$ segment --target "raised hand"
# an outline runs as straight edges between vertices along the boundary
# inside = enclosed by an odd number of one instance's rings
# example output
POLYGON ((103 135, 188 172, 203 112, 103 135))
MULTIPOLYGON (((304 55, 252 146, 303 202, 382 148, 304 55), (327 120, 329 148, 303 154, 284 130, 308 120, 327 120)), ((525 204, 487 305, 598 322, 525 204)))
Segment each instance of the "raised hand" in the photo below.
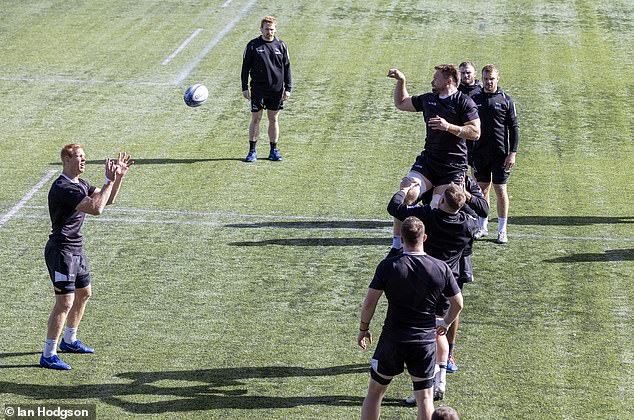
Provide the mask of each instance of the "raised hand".
POLYGON ((135 163, 131 159, 131 155, 124 152, 119 152, 118 155, 116 165, 116 172, 119 177, 122 177, 127 173, 128 169, 135 163))

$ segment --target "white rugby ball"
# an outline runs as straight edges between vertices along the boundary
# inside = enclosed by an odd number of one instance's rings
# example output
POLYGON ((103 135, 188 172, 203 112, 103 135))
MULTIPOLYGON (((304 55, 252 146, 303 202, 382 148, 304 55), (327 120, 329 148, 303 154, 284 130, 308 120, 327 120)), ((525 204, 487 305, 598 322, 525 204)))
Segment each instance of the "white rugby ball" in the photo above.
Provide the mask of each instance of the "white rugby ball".
POLYGON ((184 96, 184 101, 186 105, 192 107, 196 107, 201 105, 207 100, 208 96, 208 90, 205 85, 200 84, 196 84, 186 89, 184 96))

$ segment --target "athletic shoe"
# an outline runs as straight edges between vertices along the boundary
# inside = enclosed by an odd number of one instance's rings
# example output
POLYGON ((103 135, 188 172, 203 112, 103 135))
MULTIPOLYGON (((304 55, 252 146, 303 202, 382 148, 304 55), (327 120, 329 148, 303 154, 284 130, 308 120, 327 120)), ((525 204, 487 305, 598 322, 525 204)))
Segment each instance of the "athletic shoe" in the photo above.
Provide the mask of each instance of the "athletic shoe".
POLYGON ((257 159, 257 154, 255 150, 250 150, 248 154, 245 159, 246 162, 255 162, 257 159))
POLYGON ((64 352, 75 353, 94 353, 95 351, 94 349, 86 346, 82 344, 80 340, 76 340, 72 343, 67 343, 62 339, 59 347, 60 351, 64 352))
POLYGON ((434 401, 439 401, 443 399, 444 397, 444 391, 443 391, 439 389, 434 389, 434 393, 433 398, 434 401))
POLYGON ((412 395, 405 399, 405 403, 411 405, 416 404, 416 401, 415 396, 413 393, 412 395))
POLYGON ((474 237, 477 240, 487 236, 488 234, 488 230, 480 228, 475 234, 474 237))
POLYGON ((501 231, 500 233, 499 231, 497 238, 496 243, 500 244, 504 244, 508 242, 508 239, 506 231, 501 231))
POLYGON ((392 247, 385 258, 387 259, 388 258, 394 257, 403 253, 403 247, 397 248, 392 247))
POLYGON ((59 357, 55 354, 49 357, 45 357, 42 353, 40 360, 40 366, 46 368, 60 370, 71 370, 71 366, 62 361, 59 357))
POLYGON ((454 359, 453 355, 449 355, 447 362, 447 366, 446 369, 447 373, 454 373, 458 371, 458 367, 455 363, 455 359, 454 359))
POLYGON ((269 160, 274 161, 278 161, 282 160, 282 156, 279 153, 277 149, 272 149, 268 157, 269 160))

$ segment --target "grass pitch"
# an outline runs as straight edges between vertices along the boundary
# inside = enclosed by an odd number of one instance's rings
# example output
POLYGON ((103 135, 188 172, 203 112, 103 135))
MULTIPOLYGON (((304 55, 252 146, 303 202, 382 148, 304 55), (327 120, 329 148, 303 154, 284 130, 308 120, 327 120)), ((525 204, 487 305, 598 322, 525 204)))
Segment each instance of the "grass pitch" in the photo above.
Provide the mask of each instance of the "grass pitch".
MULTIPOLYGON (((516 418, 634 418, 633 288, 634 244, 632 197, 634 82, 627 75, 633 64, 634 6, 628 1, 598 1, 555 4, 547 1, 489 2, 467 1, 451 12, 443 2, 372 1, 266 2, 236 0, 222 3, 201 1, 80 2, 30 1, 4 4, 0 38, 0 116, 2 121, 0 165, 0 269, 3 286, 0 295, 0 401, 4 404, 53 403, 95 403, 99 418, 357 418, 367 386, 369 352, 354 347, 359 308, 375 267, 388 250, 391 227, 385 205, 423 145, 421 116, 399 112, 392 105, 393 82, 385 77, 388 67, 398 67, 406 73, 410 94, 427 92, 434 64, 472 59, 480 67, 492 61, 501 69, 501 86, 515 99, 520 119, 520 152, 509 186, 511 201, 508 247, 482 241, 475 246, 475 283, 467 286, 456 355, 461 371, 450 376, 445 404, 455 407, 464 419, 516 418), (88 217, 83 228, 95 292, 79 331, 81 339, 98 349, 95 355, 65 355, 73 371, 57 372, 37 368, 52 300, 42 252, 50 229, 45 202, 50 181, 38 190, 33 187, 58 165, 59 148, 69 142, 83 142, 90 161, 85 178, 98 185, 102 178, 102 159, 124 149, 137 158, 117 202, 100 217, 88 217), (279 17, 279 36, 290 48, 295 89, 281 116, 281 162, 242 163, 247 151, 248 108, 240 92, 239 75, 243 48, 258 32, 259 19, 269 13, 279 17), (210 89, 210 100, 198 109, 185 108, 181 98, 186 86, 200 82, 210 89), (166 65, 160 64, 198 28, 203 30, 166 65)), ((384 418, 414 418, 415 410, 400 403, 412 387, 403 375, 390 386, 382 413, 384 418)), ((377 337, 386 307, 383 300, 371 329, 377 337)), ((258 150, 265 157, 269 149, 263 137, 258 150)))

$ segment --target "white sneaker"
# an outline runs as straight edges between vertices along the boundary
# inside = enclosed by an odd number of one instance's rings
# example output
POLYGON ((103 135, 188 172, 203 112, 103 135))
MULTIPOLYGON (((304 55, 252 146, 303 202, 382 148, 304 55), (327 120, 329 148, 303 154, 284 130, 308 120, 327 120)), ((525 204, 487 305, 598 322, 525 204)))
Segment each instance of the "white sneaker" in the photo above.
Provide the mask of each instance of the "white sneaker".
POLYGON ((416 399, 414 394, 411 395, 411 396, 405 399, 405 403, 411 405, 416 404, 416 399))
POLYGON ((475 239, 477 240, 487 236, 488 234, 488 230, 482 228, 478 230, 474 236, 475 239))
POLYGON ((500 244, 504 244, 508 242, 507 232, 505 231, 500 231, 502 232, 498 232, 496 243, 500 244))

